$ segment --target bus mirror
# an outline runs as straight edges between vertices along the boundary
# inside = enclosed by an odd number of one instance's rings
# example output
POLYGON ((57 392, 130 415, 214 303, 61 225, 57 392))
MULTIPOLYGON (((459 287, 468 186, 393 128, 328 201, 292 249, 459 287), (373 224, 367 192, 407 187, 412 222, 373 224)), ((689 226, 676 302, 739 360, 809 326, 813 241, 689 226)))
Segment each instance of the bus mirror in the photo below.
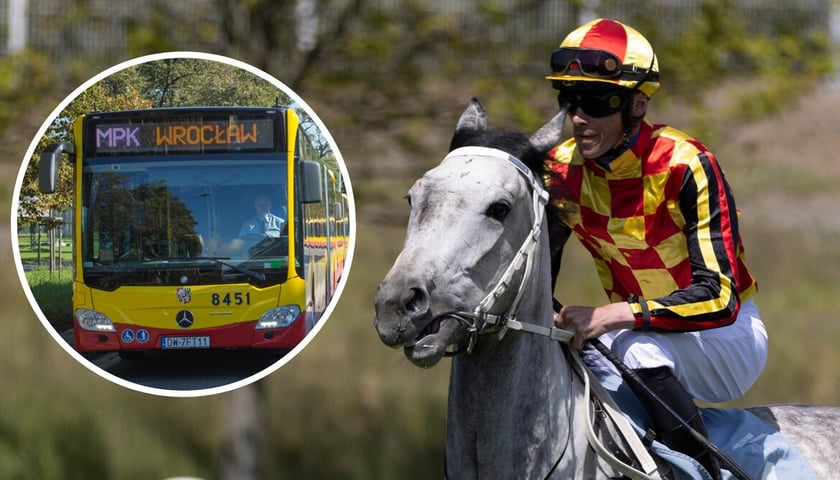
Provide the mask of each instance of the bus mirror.
POLYGON ((50 145, 42 154, 39 165, 39 189, 41 193, 55 193, 59 168, 62 152, 72 155, 76 152, 72 143, 63 142, 50 145))
POLYGON ((321 171, 321 167, 319 163, 312 161, 301 161, 301 170, 303 177, 303 191, 300 198, 303 203, 317 203, 322 200, 321 171))

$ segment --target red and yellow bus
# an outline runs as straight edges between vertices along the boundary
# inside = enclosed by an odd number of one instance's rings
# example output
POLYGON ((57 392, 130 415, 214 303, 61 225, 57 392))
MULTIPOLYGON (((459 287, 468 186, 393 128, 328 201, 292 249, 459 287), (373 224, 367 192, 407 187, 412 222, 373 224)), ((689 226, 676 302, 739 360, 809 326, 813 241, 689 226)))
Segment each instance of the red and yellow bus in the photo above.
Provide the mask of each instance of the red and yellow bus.
POLYGON ((347 213, 348 204, 341 177, 328 169, 323 169, 322 187, 326 193, 325 197, 331 200, 307 206, 306 224, 305 228, 308 233, 304 243, 304 248, 312 270, 318 272, 313 276, 318 283, 310 283, 308 294, 314 301, 314 311, 323 311, 335 292, 338 282, 343 275, 349 240, 349 219, 347 213))
POLYGON ((281 108, 229 107, 204 107, 143 110, 86 114, 74 122, 74 142, 53 144, 41 155, 40 188, 45 194, 55 191, 59 161, 65 153, 75 163, 74 254, 73 300, 75 348, 80 352, 117 351, 128 357, 149 349, 262 348, 285 350, 295 347, 319 321, 334 294, 345 263, 349 238, 347 196, 341 183, 317 154, 293 110, 281 108))

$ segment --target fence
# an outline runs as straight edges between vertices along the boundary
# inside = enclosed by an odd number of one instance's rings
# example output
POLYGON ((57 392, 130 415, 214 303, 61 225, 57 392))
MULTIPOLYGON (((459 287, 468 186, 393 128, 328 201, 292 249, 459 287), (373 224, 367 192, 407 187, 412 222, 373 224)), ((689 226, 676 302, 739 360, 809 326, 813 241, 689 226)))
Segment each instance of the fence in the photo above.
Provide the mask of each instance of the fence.
MULTIPOLYGON (((0 55, 21 49, 24 44, 48 54, 50 58, 59 63, 81 56, 111 63, 124 59, 130 54, 133 28, 167 25, 165 16, 194 20, 173 33, 178 49, 224 47, 219 2, 212 0, 181 0, 177 2, 122 0, 0 0, 0 55), (197 25, 203 26, 199 32, 194 31, 197 25)), ((580 0, 574 1, 438 0, 425 3, 427 11, 451 17, 468 32, 470 28, 486 28, 475 20, 482 15, 507 15, 506 21, 491 34, 506 37, 506 42, 514 46, 518 42, 529 44, 559 41, 560 32, 566 32, 583 21, 600 16, 609 17, 633 23, 639 20, 653 21, 675 33, 702 7, 702 0, 580 0)), ((836 22, 836 9, 830 0, 786 0, 771 2, 763 0, 733 0, 734 8, 732 14, 746 20, 748 29, 757 33, 771 33, 780 29, 821 29, 831 33, 836 42, 840 39, 840 31, 831 24, 836 22)), ((373 0, 367 7, 399 12, 405 3, 401 0, 373 0)), ((328 20, 330 11, 321 14, 322 21, 328 20)), ((335 2, 324 6, 337 8, 335 2)))

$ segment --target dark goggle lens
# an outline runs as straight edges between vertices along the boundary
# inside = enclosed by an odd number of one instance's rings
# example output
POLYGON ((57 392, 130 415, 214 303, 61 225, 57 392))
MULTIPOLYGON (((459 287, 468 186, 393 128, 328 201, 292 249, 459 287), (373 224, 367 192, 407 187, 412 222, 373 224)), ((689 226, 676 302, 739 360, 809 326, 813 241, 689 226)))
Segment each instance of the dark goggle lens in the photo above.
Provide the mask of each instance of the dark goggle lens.
POLYGON ((627 92, 623 92, 619 90, 615 90, 605 93, 567 93, 561 92, 558 96, 558 102, 560 106, 569 105, 568 113, 573 114, 579 108, 588 115, 592 117, 599 118, 605 117, 619 112, 624 106, 629 96, 627 92))
POLYGON ((566 74, 579 75, 597 78, 617 78, 621 73, 622 65, 618 58, 611 53, 601 50, 572 48, 564 47, 554 51, 551 58, 551 66, 554 74, 566 74))

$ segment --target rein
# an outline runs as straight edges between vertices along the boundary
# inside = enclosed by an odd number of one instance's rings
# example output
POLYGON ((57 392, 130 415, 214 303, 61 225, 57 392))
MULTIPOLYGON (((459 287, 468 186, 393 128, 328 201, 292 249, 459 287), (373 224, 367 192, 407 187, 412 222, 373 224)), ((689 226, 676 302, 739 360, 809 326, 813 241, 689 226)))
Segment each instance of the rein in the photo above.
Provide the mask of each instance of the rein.
MULTIPOLYGON (((465 353, 472 353, 479 335, 487 333, 498 333, 499 338, 503 337, 508 329, 525 331, 548 337, 554 340, 566 342, 572 338, 573 332, 556 328, 521 322, 516 319, 516 313, 532 271, 535 259, 536 247, 539 241, 547 202, 549 197, 541 182, 521 160, 499 149, 475 146, 456 148, 446 156, 442 163, 458 158, 487 157, 501 159, 510 163, 527 182, 532 194, 532 208, 534 221, 531 229, 511 262, 493 288, 479 303, 473 311, 458 311, 450 313, 450 317, 455 319, 465 326, 470 336, 465 353), (522 269, 522 276, 515 298, 502 314, 491 313, 499 300, 507 291, 512 283, 515 274, 522 269)), ((448 356, 463 353, 463 349, 447 354, 448 356)))

